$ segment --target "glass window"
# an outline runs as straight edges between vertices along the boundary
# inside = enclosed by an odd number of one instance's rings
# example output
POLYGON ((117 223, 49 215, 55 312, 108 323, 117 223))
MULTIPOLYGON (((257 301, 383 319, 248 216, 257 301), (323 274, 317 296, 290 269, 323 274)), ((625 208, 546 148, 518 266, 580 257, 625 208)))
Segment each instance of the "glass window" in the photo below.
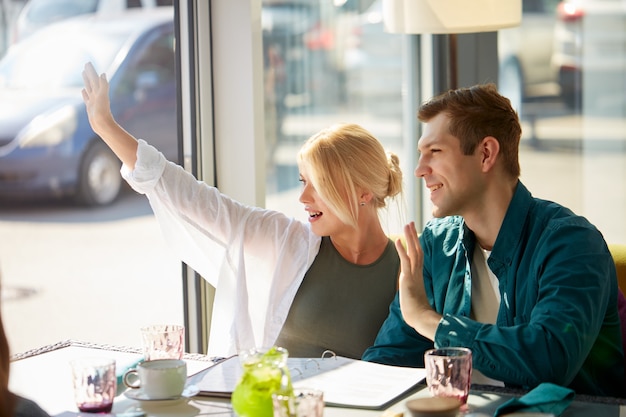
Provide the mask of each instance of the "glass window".
POLYGON ((405 163, 404 170, 409 176, 412 170, 402 158, 403 140, 402 124, 403 118, 402 96, 403 88, 403 35, 384 33, 382 18, 382 1, 302 1, 280 2, 264 0, 262 10, 265 95, 265 118, 268 168, 267 185, 267 207, 279 210, 302 220, 305 215, 302 204, 298 201, 300 189, 296 155, 304 141, 319 130, 336 122, 352 122, 362 125, 381 141, 386 149, 400 155, 401 163, 405 163))
POLYGON ((609 243, 626 243, 626 148, 626 36, 623 27, 626 11, 622 0, 591 1, 524 0, 524 11, 521 27, 499 31, 500 87, 502 92, 512 98, 521 116, 523 127, 523 137, 521 151, 522 180, 536 196, 558 202, 586 217, 599 228, 609 243))
MULTIPOLYGON (((76 206, 72 200, 48 197, 71 196, 76 189, 96 193, 98 181, 85 182, 86 175, 79 175, 80 151, 95 143, 92 136, 82 134, 82 141, 68 140, 86 127, 79 87, 47 92, 39 82, 50 66, 38 65, 40 72, 29 76, 38 91, 0 91, 0 97, 12 97, 0 123, 0 261, 3 316, 14 354, 69 338, 122 345, 138 345, 141 325, 162 322, 181 323, 183 312, 181 265, 166 246, 146 199, 123 187, 119 198, 109 205, 76 206), (48 93, 47 101, 36 105, 26 100, 48 93), (50 196, 30 200, 44 189, 50 196), (21 101, 25 109, 43 112, 22 114, 21 101), (58 106, 48 112, 49 102, 58 106), (68 175, 63 169, 74 166, 68 175)), ((623 1, 531 1, 525 2, 522 26, 499 32, 500 89, 511 99, 520 114, 524 131, 521 149, 522 180, 536 196, 556 201, 591 219, 610 242, 626 243, 626 84, 626 36, 620 23, 624 18, 623 1)), ((415 150, 414 144, 406 143, 405 121, 415 117, 414 109, 404 107, 407 36, 384 33, 380 0, 298 0, 286 1, 264 0, 262 4, 264 108, 267 150, 266 206, 302 219, 305 215, 299 196, 296 153, 306 138, 331 123, 348 121, 361 124, 381 140, 386 149, 399 154, 407 184, 415 182, 406 149, 415 150)), ((166 130, 177 125, 172 68, 162 62, 171 60, 174 41, 171 30, 146 37, 147 45, 124 49, 116 58, 115 65, 98 64, 100 71, 107 71, 114 95, 120 93, 118 120, 134 134, 155 142, 173 160, 178 160, 176 132, 166 130), (137 54, 125 61, 124 53, 137 54)), ((91 151, 104 169, 110 161, 105 154, 91 151)), ((55 47, 68 48, 75 43, 64 42, 55 47)), ((73 39, 87 38, 85 30, 73 39)))
POLYGON ((111 85, 111 105, 118 122, 132 133, 153 143, 174 161, 178 161, 177 112, 173 9, 168 8, 130 9, 128 16, 112 21, 104 14, 92 21, 79 18, 72 24, 65 22, 59 27, 46 26, 14 45, 0 63, 0 181, 0 266, 3 318, 12 354, 71 339, 87 342, 139 347, 141 343, 139 330, 141 326, 160 323, 183 324, 181 264, 168 249, 146 198, 129 189, 121 179, 119 162, 89 128, 81 95, 82 82, 81 71, 86 61, 92 61, 99 72, 106 72, 111 85))

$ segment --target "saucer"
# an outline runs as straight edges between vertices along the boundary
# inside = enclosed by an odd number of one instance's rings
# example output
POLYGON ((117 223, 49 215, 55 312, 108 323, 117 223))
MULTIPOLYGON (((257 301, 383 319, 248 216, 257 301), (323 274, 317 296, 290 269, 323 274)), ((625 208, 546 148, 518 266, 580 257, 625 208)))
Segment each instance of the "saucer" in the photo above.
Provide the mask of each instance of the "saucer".
POLYGON ((148 398, 141 388, 137 389, 133 389, 127 390, 124 394, 127 398, 138 401, 148 403, 152 405, 157 405, 165 404, 169 405, 177 403, 188 400, 199 393, 198 387, 194 385, 190 385, 185 387, 185 388, 180 396, 158 399, 148 398))

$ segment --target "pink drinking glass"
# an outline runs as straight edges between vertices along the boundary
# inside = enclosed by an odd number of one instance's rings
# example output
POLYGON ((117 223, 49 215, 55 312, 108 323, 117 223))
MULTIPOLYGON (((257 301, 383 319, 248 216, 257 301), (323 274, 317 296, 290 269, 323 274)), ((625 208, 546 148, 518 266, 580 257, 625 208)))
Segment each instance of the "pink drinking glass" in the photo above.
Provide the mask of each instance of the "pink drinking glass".
POLYGON ((472 361, 472 353, 470 349, 459 347, 449 347, 445 348, 432 349, 425 352, 424 358, 425 362, 426 380, 431 395, 438 397, 450 397, 458 399, 465 409, 471 383, 472 361))

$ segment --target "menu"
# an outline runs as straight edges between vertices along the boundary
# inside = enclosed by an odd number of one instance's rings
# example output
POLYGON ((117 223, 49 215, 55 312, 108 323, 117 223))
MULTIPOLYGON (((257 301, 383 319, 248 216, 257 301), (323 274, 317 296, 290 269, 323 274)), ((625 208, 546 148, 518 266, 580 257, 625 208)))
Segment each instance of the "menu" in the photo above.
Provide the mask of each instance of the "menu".
MULTIPOLYGON (((323 391, 325 403, 330 406, 339 406, 372 409, 382 409, 417 385, 424 382, 426 371, 422 368, 410 368, 385 365, 337 356, 319 358, 288 358, 288 364, 294 388, 315 388, 323 391)), ((234 389, 242 372, 238 356, 232 356, 191 377, 193 382, 200 390, 199 395, 219 397, 229 397, 234 389)))

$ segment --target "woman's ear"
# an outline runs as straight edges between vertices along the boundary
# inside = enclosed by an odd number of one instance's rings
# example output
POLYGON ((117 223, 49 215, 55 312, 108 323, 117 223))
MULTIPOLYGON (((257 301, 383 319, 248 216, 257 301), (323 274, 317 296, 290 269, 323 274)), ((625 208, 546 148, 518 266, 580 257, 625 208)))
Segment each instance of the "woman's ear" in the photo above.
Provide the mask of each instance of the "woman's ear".
POLYGON ((370 191, 366 191, 362 190, 359 199, 359 204, 364 203, 366 204, 370 202, 373 197, 372 193, 370 191))

